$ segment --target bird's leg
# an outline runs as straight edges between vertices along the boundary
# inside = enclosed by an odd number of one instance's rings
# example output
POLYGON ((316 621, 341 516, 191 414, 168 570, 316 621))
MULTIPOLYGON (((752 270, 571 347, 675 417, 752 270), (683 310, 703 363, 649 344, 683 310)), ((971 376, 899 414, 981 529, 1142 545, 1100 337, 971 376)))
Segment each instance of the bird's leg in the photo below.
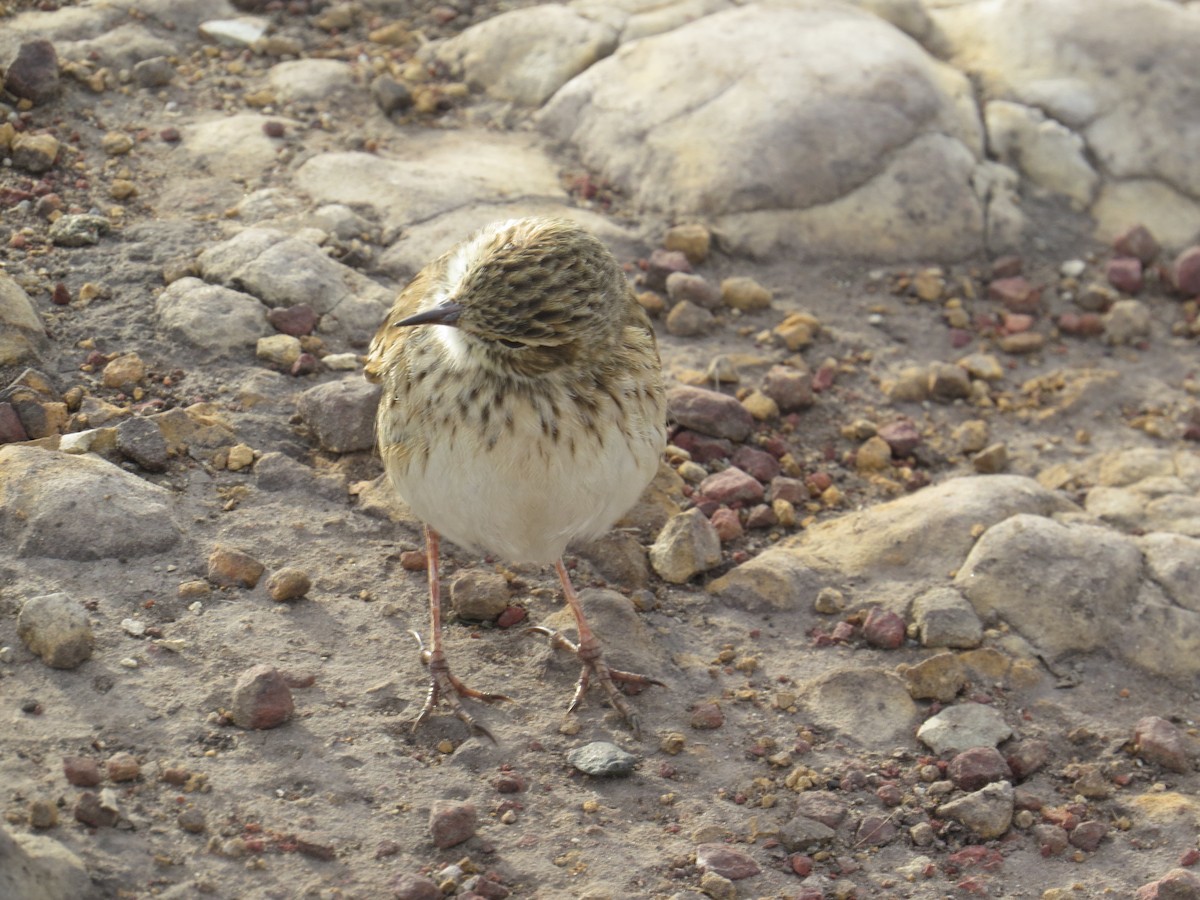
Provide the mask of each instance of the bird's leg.
POLYGON ((616 685, 616 681, 643 687, 651 685, 665 686, 662 682, 644 675, 611 668, 604 661, 599 643, 585 616, 580 602, 564 565, 560 559, 554 564, 561 583, 566 602, 575 617, 579 639, 578 644, 573 643, 560 633, 540 626, 530 629, 548 635, 552 645, 568 650, 576 655, 582 664, 582 670, 568 711, 573 712, 578 708, 593 678, 600 684, 612 704, 620 713, 633 732, 640 737, 639 720, 616 685))
POLYGON ((426 720, 440 701, 444 702, 459 719, 474 733, 482 734, 495 744, 495 739, 484 727, 480 726, 461 704, 458 697, 463 696, 487 702, 512 699, 502 694, 481 692, 470 688, 451 672, 442 645, 439 563, 439 533, 426 525, 424 530, 430 600, 431 634, 431 649, 425 649, 418 634, 414 633, 421 647, 420 658, 430 671, 430 688, 424 705, 414 724, 414 730, 426 720))

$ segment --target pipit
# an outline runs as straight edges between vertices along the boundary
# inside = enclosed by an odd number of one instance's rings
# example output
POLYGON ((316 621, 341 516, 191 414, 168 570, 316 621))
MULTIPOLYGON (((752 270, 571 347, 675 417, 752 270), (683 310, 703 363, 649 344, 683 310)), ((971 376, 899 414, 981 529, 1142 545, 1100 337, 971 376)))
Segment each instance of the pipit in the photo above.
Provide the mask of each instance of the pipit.
POLYGON ((665 400, 655 336, 618 262, 597 238, 569 222, 536 217, 492 224, 424 268, 401 293, 372 341, 366 373, 384 386, 377 419, 377 442, 390 482, 424 524, 430 600, 431 646, 420 650, 432 684, 416 725, 422 724, 441 700, 473 731, 490 737, 460 702, 460 696, 489 702, 509 697, 473 690, 452 674, 443 649, 438 568, 440 534, 465 549, 517 563, 553 564, 578 629, 578 644, 544 628, 555 646, 575 652, 583 667, 568 711, 578 708, 591 681, 597 682, 635 733, 639 723, 616 682, 643 687, 661 681, 608 667, 561 559, 569 542, 597 539, 631 508, 654 475, 665 444, 665 400))

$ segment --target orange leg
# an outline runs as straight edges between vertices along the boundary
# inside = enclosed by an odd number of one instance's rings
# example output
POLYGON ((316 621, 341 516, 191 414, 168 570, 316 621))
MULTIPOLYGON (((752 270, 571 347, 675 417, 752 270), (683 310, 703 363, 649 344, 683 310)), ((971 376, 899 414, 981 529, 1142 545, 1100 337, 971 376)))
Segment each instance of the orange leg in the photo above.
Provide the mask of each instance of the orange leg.
POLYGON ((599 643, 587 620, 565 567, 560 559, 554 565, 563 588, 564 597, 575 618, 579 637, 577 645, 558 632, 538 625, 528 630, 549 635, 553 646, 569 650, 579 658, 583 668, 568 710, 572 713, 579 707, 592 679, 599 683, 611 703, 620 713, 633 732, 640 737, 640 722, 615 682, 620 682, 643 687, 651 685, 665 686, 662 682, 644 675, 611 668, 604 661, 599 643))
POLYGON ((487 702, 512 699, 503 694, 481 692, 467 686, 451 672, 443 650, 440 593, 439 560, 439 534, 432 527, 424 526, 430 601, 431 631, 431 648, 426 650, 418 633, 412 632, 421 647, 421 660, 430 670, 430 688, 424 705, 414 724, 414 730, 426 720, 440 701, 445 703, 457 717, 475 733, 482 734, 495 744, 495 739, 487 729, 477 723, 459 700, 460 695, 487 702))

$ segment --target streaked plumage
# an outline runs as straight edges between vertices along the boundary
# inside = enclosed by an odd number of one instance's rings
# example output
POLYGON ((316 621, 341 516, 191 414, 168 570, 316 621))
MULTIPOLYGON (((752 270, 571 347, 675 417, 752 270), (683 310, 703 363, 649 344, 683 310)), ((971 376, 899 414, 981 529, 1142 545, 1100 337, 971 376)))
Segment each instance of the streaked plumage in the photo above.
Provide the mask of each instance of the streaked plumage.
MULTIPOLYGON (((392 484, 420 519, 458 545, 515 562, 557 562, 570 541, 599 538, 632 506, 655 473, 665 441, 665 403, 654 333, 617 261, 598 239, 569 222, 534 217, 493 224, 431 263, 404 289, 371 344, 367 374, 384 385, 377 423, 378 446, 392 484)), ((435 674, 428 710, 441 694, 464 721, 472 722, 435 674)), ((586 657, 585 622, 580 621, 581 657, 596 675, 605 683, 597 645, 594 665, 586 657)), ((433 657, 440 653, 440 622, 434 609, 433 657)), ((558 565, 568 601, 577 609, 564 569, 558 565)), ((608 682, 605 689, 629 719, 630 714, 608 682)), ((436 595, 436 569, 431 567, 431 593, 436 595)), ((436 565, 436 533, 429 554, 436 565)))

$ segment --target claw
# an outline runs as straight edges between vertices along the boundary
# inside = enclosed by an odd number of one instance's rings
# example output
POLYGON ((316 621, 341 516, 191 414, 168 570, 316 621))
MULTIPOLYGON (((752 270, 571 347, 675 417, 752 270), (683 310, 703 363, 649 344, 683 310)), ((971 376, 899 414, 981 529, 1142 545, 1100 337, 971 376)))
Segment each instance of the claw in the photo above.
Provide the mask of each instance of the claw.
POLYGON ((538 633, 548 637, 552 647, 566 650, 574 654, 581 661, 581 673, 567 711, 572 714, 580 706, 593 678, 599 683, 614 708, 618 710, 636 737, 641 738, 640 721, 615 683, 619 682, 643 688, 653 685, 667 687, 663 682, 645 675, 612 668, 603 660, 598 644, 585 647, 572 641, 560 632, 543 626, 530 626, 523 633, 538 633))
POLYGON ((421 662, 430 669, 430 687, 424 704, 414 723, 414 732, 427 720, 440 701, 444 702, 455 716, 461 720, 473 734, 482 735, 496 745, 496 739, 486 728, 479 724, 460 702, 459 697, 467 697, 489 703, 500 701, 512 701, 509 696, 499 693, 482 692, 469 687, 451 672, 443 652, 426 650, 418 633, 411 631, 421 648, 421 662))

